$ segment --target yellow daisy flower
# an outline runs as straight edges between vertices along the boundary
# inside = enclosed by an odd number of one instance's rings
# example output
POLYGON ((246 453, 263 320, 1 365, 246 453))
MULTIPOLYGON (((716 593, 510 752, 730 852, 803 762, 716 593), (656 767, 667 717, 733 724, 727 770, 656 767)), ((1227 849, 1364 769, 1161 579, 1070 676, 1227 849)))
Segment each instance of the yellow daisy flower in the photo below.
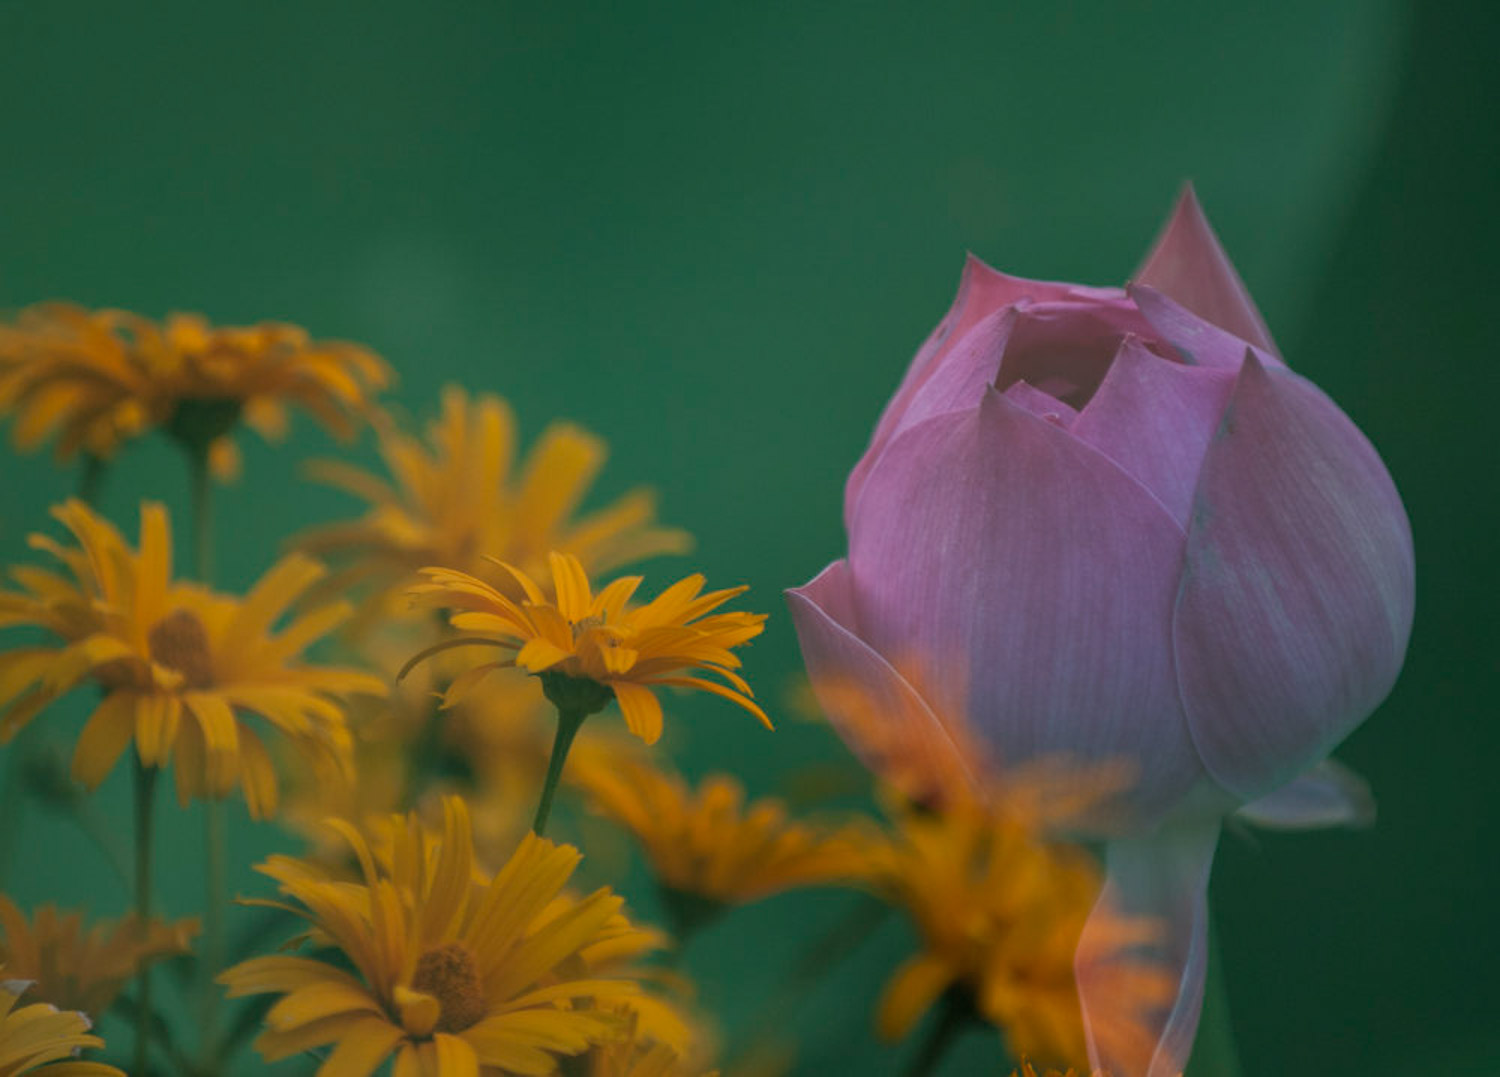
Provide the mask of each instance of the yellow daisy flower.
POLYGON ((0 1077, 17 1077, 22 1074, 39 1073, 51 1077, 126 1077, 119 1069, 105 1064, 78 1060, 77 1054, 81 1049, 103 1047, 103 1040, 89 1033, 92 1024, 84 1014, 59 1010, 49 1003, 37 1003, 16 1008, 17 1001, 30 985, 26 980, 0 979, 0 1077))
POLYGON ((709 775, 694 791, 682 778, 638 761, 600 758, 596 752, 581 753, 572 777, 600 813, 629 830, 637 838, 672 910, 682 913, 708 902, 703 911, 756 900, 797 887, 843 882, 862 876, 867 871, 865 830, 852 827, 837 829, 788 820, 785 804, 774 798, 763 798, 746 805, 743 785, 727 774, 709 775))
POLYGON ((554 1073, 560 1056, 570 1056, 620 1034, 622 1020, 599 1004, 630 994, 634 983, 590 975, 586 951, 607 946, 619 935, 621 900, 605 887, 580 900, 558 899, 580 856, 575 849, 529 835, 492 879, 474 865, 469 815, 462 799, 448 798, 441 837, 425 835, 414 814, 395 826, 388 850, 378 857, 357 830, 335 819, 361 866, 362 883, 346 883, 308 862, 275 855, 260 867, 296 905, 284 906, 310 922, 307 939, 340 952, 338 965, 289 953, 253 958, 220 975, 230 995, 279 994, 255 1046, 269 1062, 333 1044, 319 1072, 327 1077, 366 1077, 393 1055, 395 1077, 554 1073))
POLYGON ((0 592, 0 626, 36 626, 59 638, 56 644, 14 648, 0 656, 0 739, 8 739, 49 703, 90 676, 105 692, 74 746, 72 776, 90 788, 97 787, 133 739, 142 765, 161 768, 174 761, 178 798, 223 797, 240 785, 252 816, 274 815, 278 796, 277 774, 261 737, 245 716, 256 715, 317 765, 339 772, 349 766, 350 738, 339 700, 354 694, 384 694, 385 682, 359 670, 301 664, 300 652, 348 616, 348 604, 332 603, 302 613, 277 634, 271 626, 323 572, 319 565, 297 554, 276 564, 242 600, 172 580, 172 542, 166 510, 156 503, 142 503, 139 550, 132 550, 113 526, 76 500, 53 510, 79 543, 74 549, 37 534, 31 543, 59 559, 69 575, 28 566, 11 570, 19 592, 0 592))
POLYGON ((442 415, 429 426, 425 442, 384 423, 378 429, 381 452, 390 481, 340 462, 321 462, 311 469, 313 476, 370 503, 361 519, 313 528, 299 539, 300 549, 349 564, 336 578, 342 586, 370 581, 382 590, 403 583, 423 566, 440 564, 476 575, 513 598, 521 597, 511 577, 486 558, 498 557, 536 578, 545 571, 550 550, 570 552, 593 574, 651 556, 684 552, 692 542, 685 532, 655 525, 655 496, 638 488, 598 511, 574 518, 607 454, 603 441, 575 425, 561 422, 549 426, 524 460, 517 463, 517 427, 510 407, 498 396, 482 394, 472 401, 463 389, 449 385, 442 394, 442 415))
POLYGON ((707 1070, 691 1065, 669 1046, 663 1043, 643 1042, 633 1036, 616 1043, 594 1048, 589 1057, 588 1077, 717 1077, 718 1070, 707 1070))
POLYGON ((79 1011, 96 1016, 102 1015, 141 968, 160 959, 188 952, 199 927, 197 919, 169 923, 154 919, 143 924, 134 913, 115 923, 99 922, 85 932, 81 913, 62 913, 52 904, 37 908, 30 923, 11 899, 0 894, 0 959, 11 976, 35 982, 34 995, 62 1009, 79 1011))
POLYGON ((90 311, 72 304, 51 303, 25 309, 13 325, 0 327, 0 413, 15 416, 14 438, 19 448, 31 449, 56 432, 58 457, 65 458, 81 449, 97 457, 109 457, 121 442, 150 427, 161 427, 178 439, 208 447, 216 472, 228 476, 237 467, 237 456, 227 435, 241 416, 266 437, 276 437, 285 429, 287 405, 299 405, 337 436, 347 436, 373 411, 372 397, 391 380, 387 364, 364 348, 341 341, 313 341, 300 327, 270 322, 248 327, 215 327, 196 314, 172 314, 161 324, 120 310, 90 311))
MULTIPOLYGON (((868 880, 875 890, 910 915, 922 940, 922 951, 905 962, 887 985, 877 1011, 877 1030, 887 1041, 903 1037, 927 1009, 951 991, 1004 1032, 1011 1051, 1067 1064, 1086 1063, 1087 1056, 1073 965, 1080 935, 1102 885, 1098 865, 1083 849, 1039 840, 1034 828, 964 801, 936 814, 910 809, 899 813, 889 842, 871 848, 868 880)), ((1142 1017, 1171 996, 1173 985, 1166 973, 1122 959, 1120 955, 1149 938, 1150 925, 1121 920, 1118 952, 1108 955, 1128 978, 1142 1017)))
POLYGON ((696 574, 682 579, 642 606, 627 605, 643 577, 616 578, 595 596, 578 558, 555 551, 549 555, 556 600, 551 602, 530 576, 505 562, 497 562, 525 596, 517 602, 481 579, 449 568, 423 568, 427 581, 409 589, 416 605, 455 609, 449 623, 461 634, 417 653, 407 668, 441 650, 471 644, 488 644, 514 653, 513 657, 472 667, 453 681, 444 696, 447 707, 465 698, 490 672, 513 666, 541 677, 549 698, 559 706, 558 693, 569 693, 568 704, 586 703, 590 714, 615 698, 631 732, 650 745, 662 734, 662 711, 652 689, 661 684, 709 691, 739 705, 772 728, 763 710, 753 700, 750 686, 734 671, 742 664, 730 651, 761 633, 766 615, 737 612, 710 612, 747 590, 744 586, 700 594, 705 578, 696 574), (685 674, 697 669, 720 676, 728 685, 685 674))

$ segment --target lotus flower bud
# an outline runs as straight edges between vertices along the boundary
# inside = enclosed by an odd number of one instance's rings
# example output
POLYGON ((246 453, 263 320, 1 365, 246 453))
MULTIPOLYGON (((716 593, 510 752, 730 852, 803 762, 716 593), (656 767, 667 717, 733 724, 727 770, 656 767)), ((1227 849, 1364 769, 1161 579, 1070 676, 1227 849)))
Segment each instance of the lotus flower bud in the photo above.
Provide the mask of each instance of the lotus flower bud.
MULTIPOLYGON (((1172 928, 1161 957, 1182 972, 1182 992, 1161 1020, 1152 1057, 1094 1057, 1118 1077, 1177 1074, 1191 1045, 1202 995, 1206 882, 1222 816, 1240 806, 1280 823, 1341 818, 1328 797, 1361 790, 1321 763, 1390 691, 1404 657, 1415 599, 1409 521, 1390 477, 1370 443, 1328 397, 1283 362, 1259 314, 1188 188, 1134 282, 1123 290, 1015 279, 970 258, 953 307, 917 354, 847 483, 844 510, 850 554, 788 596, 811 677, 830 718, 876 770, 929 759, 928 780, 992 781, 1002 769, 1049 757, 1129 766, 1131 788, 1093 827, 1111 841, 1105 899, 1129 913, 1163 916, 1172 928)), ((1087 968, 1079 968, 1086 1017, 1110 1003, 1091 994, 1087 968)))

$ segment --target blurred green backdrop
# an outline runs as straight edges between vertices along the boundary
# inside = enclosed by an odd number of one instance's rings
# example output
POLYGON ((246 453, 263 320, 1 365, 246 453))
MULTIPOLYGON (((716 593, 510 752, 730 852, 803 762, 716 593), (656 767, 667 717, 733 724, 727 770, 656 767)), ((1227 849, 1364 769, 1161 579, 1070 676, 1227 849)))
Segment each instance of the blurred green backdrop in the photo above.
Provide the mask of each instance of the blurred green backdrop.
MULTIPOLYGON (((55 2, 0 3, 5 132, 0 180, 0 307, 62 297, 152 314, 194 309, 229 324, 277 317, 372 345, 400 370, 399 401, 421 416, 448 380, 509 396, 530 435, 559 415, 599 430, 614 448, 600 496, 646 481, 662 491, 662 516, 699 536, 692 562, 716 582, 745 581, 774 622, 748 661, 751 677, 774 704, 799 662, 779 594, 842 553, 841 484, 915 346, 948 306, 966 248, 1020 275, 1118 284, 1133 268, 1189 176, 1291 362, 1343 405, 1383 452, 1413 515, 1420 569, 1419 616, 1406 672, 1393 697, 1340 753, 1373 780, 1383 818, 1371 833, 1227 839, 1213 883, 1234 1025, 1246 1074, 1500 1074, 1492 777, 1500 736, 1492 717, 1497 668, 1494 455, 1480 372, 1489 368, 1497 164, 1495 12, 1361 0, 1319 3, 797 4, 233 3, 55 2)), ((348 502, 296 481, 298 459, 333 448, 305 423, 278 449, 247 440, 246 478, 219 499, 220 582, 238 586, 260 571, 293 529, 350 511, 348 502)), ((692 954, 708 1005, 742 1024, 812 937, 842 914, 842 897, 778 898, 718 925, 692 954)), ((869 1008, 908 938, 892 926, 862 949, 801 1009, 802 1073, 896 1071, 901 1055, 870 1043, 869 1008)), ((813 763, 847 757, 823 730, 790 719, 772 736, 716 702, 681 700, 666 735, 692 769, 731 765, 762 791, 813 763)), ((59 822, 31 813, 20 836, 21 902, 53 898, 113 913, 126 904, 94 851, 59 822)), ((0 460, 0 558, 14 560, 73 478, 7 452, 0 460)), ((137 495, 183 503, 184 475, 163 445, 134 448, 111 479, 104 508, 132 529, 137 495)), ((236 834, 236 890, 263 891, 247 865, 278 840, 244 823, 236 834)), ((944 1072, 996 1072, 993 1042, 973 1037, 944 1072)), ((165 897, 180 912, 199 899, 185 883, 165 897)), ((196 828, 178 819, 172 839, 196 851, 196 828)), ((123 782, 110 782, 102 803, 123 806, 123 782)))

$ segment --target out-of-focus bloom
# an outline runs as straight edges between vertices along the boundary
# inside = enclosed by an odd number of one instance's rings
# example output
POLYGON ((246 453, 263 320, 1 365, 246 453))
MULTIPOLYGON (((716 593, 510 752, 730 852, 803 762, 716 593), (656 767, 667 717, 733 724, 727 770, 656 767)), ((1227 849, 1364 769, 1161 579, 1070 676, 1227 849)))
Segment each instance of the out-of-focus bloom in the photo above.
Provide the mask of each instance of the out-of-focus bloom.
POLYGON ((0 894, 0 960, 9 976, 34 982, 32 996, 66 1010, 76 1010, 97 1017, 105 1012, 128 982, 144 967, 160 959, 188 952, 192 937, 198 933, 197 919, 169 923, 153 919, 144 924, 134 913, 115 923, 98 922, 85 932, 81 913, 60 913, 54 905, 37 908, 30 923, 11 899, 0 894))
POLYGON ((555 552, 548 554, 556 599, 551 601, 527 573, 500 561, 524 597, 517 601, 475 576, 447 568, 423 568, 426 581, 409 590, 416 605, 454 609, 449 622, 460 634, 420 652, 408 664, 408 668, 431 655, 456 646, 489 645, 514 654, 504 659, 471 667, 452 681, 444 696, 445 707, 464 700, 492 671, 513 666, 535 675, 597 685, 602 693, 601 706, 613 694, 631 732, 649 744, 660 738, 663 714, 652 688, 663 685, 703 690, 726 698, 771 725, 745 680, 735 670, 742 664, 732 651, 761 633, 766 615, 737 612, 711 612, 748 589, 744 586, 700 594, 705 578, 697 574, 681 579, 645 605, 628 605, 643 577, 620 577, 595 594, 577 557, 555 552), (721 677, 725 685, 690 674, 699 670, 721 677))
POLYGON ((426 833, 415 815, 392 821, 378 849, 344 821, 329 820, 345 837, 361 867, 361 883, 344 882, 313 863, 275 855, 259 866, 296 905, 282 906, 308 920, 314 942, 337 949, 354 971, 308 957, 282 954, 249 959, 220 975, 231 996, 271 993, 283 996, 268 1012, 256 1049, 273 1062, 321 1045, 334 1045, 319 1074, 369 1073, 394 1054, 396 1073, 541 1075, 555 1072, 559 1058, 620 1035, 623 1020, 611 1010, 578 1003, 618 1001, 637 992, 634 982, 594 974, 594 968, 611 947, 636 945, 620 912, 622 901, 605 887, 580 900, 561 894, 580 857, 575 849, 529 835, 493 878, 474 864, 469 815, 461 797, 446 799, 441 836, 426 833))
POLYGON ((655 768, 645 762, 600 757, 597 752, 581 752, 572 775, 600 813, 629 830, 640 843, 658 884, 670 895, 684 895, 723 907, 757 900, 794 888, 844 882, 864 874, 866 841, 863 828, 819 826, 788 819, 785 805, 774 798, 762 798, 746 806, 744 789, 736 779, 726 774, 709 775, 694 790, 679 776, 655 768))
POLYGON ((11 569, 20 592, 0 593, 0 626, 35 626, 58 637, 57 644, 19 647, 0 654, 0 737, 9 738, 49 703, 90 676, 105 692, 74 746, 72 769, 75 779, 94 789, 133 740, 142 765, 161 768, 173 762, 178 800, 223 797, 239 785, 252 815, 260 819, 275 813, 278 795, 277 774, 260 734, 245 717, 255 714, 315 765, 336 772, 348 767, 351 741, 339 701, 351 695, 384 693, 384 681, 360 670, 302 664, 300 653, 349 615, 348 604, 332 603, 303 612, 278 633, 272 627, 285 611, 323 572, 319 565, 298 554, 280 561, 241 599, 172 580, 172 542, 166 510, 157 503, 142 503, 139 550, 133 550, 114 527, 80 502, 71 501, 53 511, 79 543, 74 549, 37 534, 31 544, 57 557, 69 575, 29 566, 11 569))
POLYGON ((589 1077, 716 1077, 717 1070, 706 1071, 683 1060, 678 1053, 666 1044, 645 1042, 633 1036, 619 1042, 594 1048, 590 1053, 588 1073, 589 1077))
MULTIPOLYGON (((923 1014, 947 992, 958 989, 976 1013, 1003 1030, 1010 1051, 1068 1064, 1087 1057, 1074 969, 1080 934, 1100 892, 1100 873, 1092 857, 1077 847, 1042 841, 1031 827, 970 802, 960 802, 937 814, 909 808, 897 812, 895 830, 886 841, 868 845, 866 884, 910 915, 922 940, 922 951, 905 962, 886 987, 877 1015, 877 1030, 889 1041, 903 1037, 923 1014)), ((1173 995, 1173 981, 1167 972, 1130 959, 1128 949, 1152 937, 1153 924, 1115 920, 1114 950, 1097 954, 1099 967, 1130 981, 1138 1028, 1145 1029, 1150 1008, 1173 995)))
MULTIPOLYGON (((40 1073, 50 1077, 126 1077, 119 1069, 105 1064, 80 1060, 77 1056, 82 1049, 103 1047, 103 1039, 90 1034, 91 1022, 83 1013, 59 1010, 49 1003, 36 1003, 16 1008, 17 999, 31 986, 27 980, 3 979, 0 983, 0 1077, 18 1077, 22 1074, 40 1073)), ((0 967, 0 976, 10 971, 0 967)))
POLYGON ((601 439, 568 422, 549 425, 525 459, 517 463, 517 436, 512 411, 502 398, 484 393, 471 402, 464 390, 450 386, 443 392, 441 417, 430 425, 425 442, 386 423, 379 428, 380 447, 390 481, 340 462, 321 462, 313 467, 313 475, 370 503, 362 519, 314 528, 299 539, 301 549, 348 565, 335 577, 343 587, 369 582, 383 590, 401 584, 424 566, 439 564, 478 576, 515 599, 522 597, 509 574, 495 566, 493 557, 510 563, 536 579, 544 575, 549 551, 559 550, 576 556, 589 574, 599 574, 645 557, 686 551, 692 541, 685 532, 655 525, 655 498, 649 490, 635 489, 602 509, 575 518, 575 513, 607 457, 601 439))
POLYGON ((227 477, 237 468, 237 455, 227 435, 240 416, 268 438, 284 431, 288 405, 299 405, 337 436, 348 437, 372 411, 372 397, 391 380, 386 364, 366 349, 343 341, 314 341, 299 327, 269 322, 247 327, 215 327, 196 314, 173 314, 161 324, 120 310, 90 311, 71 304, 51 303, 25 309, 13 325, 0 327, 0 413, 15 416, 14 438, 19 448, 30 449, 57 432, 57 454, 64 459, 81 449, 100 458, 110 456, 120 443, 150 427, 161 427, 177 437, 207 443, 216 472, 227 477))
MULTIPOLYGON (((1201 1001, 1206 924, 1204 894, 1221 814, 1249 801, 1279 819, 1328 818, 1328 794, 1340 791, 1325 769, 1299 781, 1388 694, 1403 660, 1413 609, 1413 554, 1408 521, 1392 481, 1370 443, 1324 394, 1282 362, 1253 304, 1189 190, 1132 285, 1123 291, 1011 278, 971 259, 954 306, 916 356, 845 488, 849 554, 789 597, 813 684, 858 685, 891 728, 875 742, 922 750, 981 773, 1052 755, 1131 766, 1135 779, 1098 829, 1126 836, 1110 849, 1108 898, 1118 907, 1171 923, 1164 957, 1182 970, 1182 995, 1161 1017, 1161 1047, 1141 1058, 1094 1060, 1121 1077, 1176 1074, 1191 1044, 1201 1001)), ((1108 1004, 1082 985, 1091 1022, 1108 1004)), ((823 701, 836 725, 844 720, 838 691, 823 701)))

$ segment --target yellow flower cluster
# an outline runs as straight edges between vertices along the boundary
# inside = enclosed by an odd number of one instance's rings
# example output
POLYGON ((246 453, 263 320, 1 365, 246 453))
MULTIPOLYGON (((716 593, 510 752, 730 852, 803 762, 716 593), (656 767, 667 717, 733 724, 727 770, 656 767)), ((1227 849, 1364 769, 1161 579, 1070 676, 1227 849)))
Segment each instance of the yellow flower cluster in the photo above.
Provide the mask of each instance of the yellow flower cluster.
POLYGON ((296 905, 284 906, 307 920, 318 942, 336 948, 354 971, 315 958, 287 955, 253 958, 222 974, 231 996, 271 993, 283 996, 270 1010, 257 1048, 272 1062, 329 1043, 339 1045, 323 1067, 327 1073, 369 1072, 393 1054, 397 1072, 461 1075, 481 1067, 528 1075, 552 1073, 559 1055, 573 1055, 617 1036, 621 1025, 613 1012, 591 1003, 624 998, 638 989, 631 981, 592 975, 589 952, 608 949, 631 928, 618 920, 622 900, 605 888, 575 900, 562 891, 580 858, 576 850, 529 836, 494 877, 481 872, 474 863, 471 824, 462 798, 445 800, 443 831, 436 839, 423 831, 415 815, 392 827, 389 844, 378 856, 355 828, 336 820, 360 866, 360 882, 346 882, 307 862, 277 856, 260 867, 296 905))
MULTIPOLYGON (((866 757, 888 760, 904 804, 884 826, 859 811, 801 817, 785 796, 748 797, 743 776, 718 769, 694 783, 646 750, 663 736, 667 690, 718 696, 772 727, 742 668, 743 649, 765 631, 766 615, 728 608, 747 588, 712 589, 691 572, 653 593, 621 566, 689 548, 687 533, 658 524, 653 494, 641 488, 583 512, 606 455, 603 440, 569 423, 552 423, 523 455, 513 413, 500 397, 446 388, 439 415, 419 435, 375 404, 391 377, 384 362, 358 345, 315 341, 295 326, 214 327, 192 314, 153 320, 54 303, 27 309, 0 330, 0 411, 23 449, 55 436, 59 456, 83 453, 99 468, 130 437, 158 428, 224 474, 237 467, 232 438, 241 423, 277 436, 295 406, 341 436, 373 428, 384 474, 328 460, 312 475, 359 499, 356 517, 312 526, 242 594, 176 572, 173 525, 162 502, 141 499, 136 542, 82 498, 52 509, 67 536, 31 535, 36 562, 14 565, 0 594, 0 671, 0 742, 67 728, 36 717, 67 695, 90 697, 72 748, 71 777, 92 792, 129 752, 135 785, 135 911, 112 923, 0 896, 0 957, 17 981, 0 985, 0 1077, 32 1071, 86 1077, 122 1072, 76 1053, 103 1048, 88 1017, 134 1020, 134 1072, 226 1072, 235 1040, 215 1024, 217 997, 270 996, 254 1047, 267 1063, 311 1055, 321 1077, 490 1077, 576 1073, 599 1077, 708 1077, 719 1045, 681 962, 660 955, 690 946, 702 924, 748 903, 808 887, 843 887, 880 916, 882 902, 909 914, 921 944, 888 983, 876 1020, 883 1037, 901 1038, 931 1006, 956 998, 1002 1032, 1010 1050, 1076 1065, 1087 1055, 1073 971, 1080 930, 1100 887, 1091 855, 1043 836, 1054 808, 985 790, 989 763, 959 737, 921 738, 872 712, 866 757), (238 790, 252 820, 278 823, 304 844, 258 864, 280 893, 241 902, 302 926, 281 948, 228 949, 221 802, 238 790), (194 856, 153 860, 153 782, 170 769, 180 807, 200 800, 208 837, 202 921, 155 917, 153 875, 197 866, 194 856), (151 992, 151 965, 171 956, 196 969, 202 1058, 188 1059, 151 992), (609 879, 628 879, 632 848, 645 864, 673 934, 639 923, 609 879), (559 788, 578 809, 559 818, 591 852, 592 889, 575 892, 582 852, 542 836, 559 788), (613 702, 624 721, 583 724, 613 702), (25 979, 35 1003, 18 1007, 25 979)), ((1171 986, 1125 956, 1151 929, 1123 919, 1111 939, 1122 990, 1155 1007, 1171 986)), ((790 982, 747 1027, 765 1027, 804 999, 807 983, 790 982)), ((768 1040, 743 1046, 738 1072, 766 1072, 768 1040)), ((206 484, 193 490, 192 534, 208 536, 206 484)))
POLYGON ((28 626, 47 630, 55 642, 0 653, 0 737, 8 738, 50 702, 88 678, 104 693, 76 743, 72 767, 75 778, 91 789, 99 784, 133 740, 141 765, 151 768, 173 764, 179 800, 223 796, 240 786, 253 816, 274 815, 278 797, 277 769, 261 737, 245 716, 253 715, 319 766, 334 771, 348 768, 351 744, 340 700, 358 694, 384 694, 386 683, 363 670, 307 664, 298 660, 304 648, 336 627, 350 612, 346 604, 332 603, 304 612, 278 634, 272 625, 322 573, 318 564, 296 555, 279 562, 241 600, 172 578, 172 535, 165 508, 149 502, 142 506, 139 548, 132 550, 117 530, 78 500, 54 510, 78 544, 69 548, 44 535, 33 536, 32 544, 54 556, 65 573, 28 566, 11 570, 20 591, 0 593, 0 626, 28 626))
POLYGON ((182 920, 171 923, 155 920, 144 922, 132 914, 115 923, 101 922, 84 931, 81 913, 61 913, 55 906, 45 905, 36 910, 30 923, 11 899, 0 894, 0 960, 10 976, 32 982, 32 995, 62 1009, 100 1016, 108 1010, 129 980, 144 966, 164 958, 187 953, 199 927, 198 920, 182 920))
MULTIPOLYGON (((939 813, 898 806, 889 839, 870 846, 866 880, 873 889, 909 915, 922 939, 922 950, 899 967, 880 1000, 876 1021, 881 1036, 892 1040, 902 1038, 928 1009, 955 989, 978 1014, 1003 1030, 1011 1051, 1076 1065, 1088 1061, 1074 977, 1074 961, 1083 927, 1098 898, 1102 881, 1097 864, 1081 849, 1044 840, 1029 822, 973 802, 958 802, 939 813)), ((1142 1018, 1171 996, 1172 982, 1129 960, 1129 949, 1149 937, 1150 925, 1121 920, 1117 952, 1099 955, 1100 962, 1113 961, 1131 980, 1142 1018)))
POLYGON ((98 458, 109 458, 123 442, 151 428, 161 428, 178 437, 200 437, 204 420, 217 428, 206 432, 216 471, 227 477, 238 470, 238 458, 228 431, 240 417, 266 437, 279 437, 287 425, 287 405, 303 407, 333 433, 347 438, 373 411, 373 396, 391 381, 387 364, 366 349, 344 342, 314 341, 299 327, 271 322, 248 327, 214 327, 199 315, 175 314, 160 323, 120 310, 90 311, 72 304, 52 303, 26 309, 12 325, 0 326, 0 415, 12 413, 17 447, 29 451, 56 432, 58 456, 66 458, 81 450, 98 458))

